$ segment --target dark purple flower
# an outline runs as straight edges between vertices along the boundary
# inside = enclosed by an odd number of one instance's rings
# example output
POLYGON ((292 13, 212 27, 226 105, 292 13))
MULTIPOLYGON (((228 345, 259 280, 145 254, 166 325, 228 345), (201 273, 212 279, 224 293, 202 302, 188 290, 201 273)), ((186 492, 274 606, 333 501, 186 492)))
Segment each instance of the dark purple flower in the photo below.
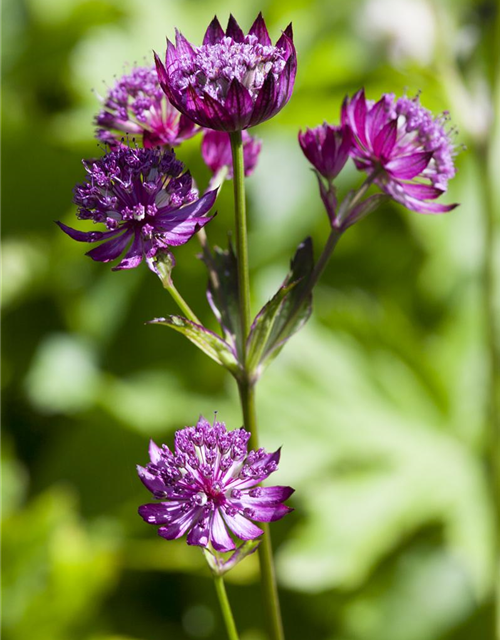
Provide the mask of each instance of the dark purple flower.
POLYGON ((306 129, 305 133, 299 132, 298 139, 303 152, 306 157, 319 173, 321 176, 330 181, 337 177, 349 157, 352 145, 352 134, 349 125, 339 126, 333 126, 325 123, 313 129, 306 129))
POLYGON ((273 47, 263 17, 260 13, 246 37, 235 19, 231 15, 225 34, 216 16, 207 29, 202 46, 194 47, 177 31, 175 46, 168 40, 165 65, 155 53, 155 57, 160 83, 170 101, 180 111, 196 123, 207 128, 229 132, 243 130, 269 119, 279 112, 291 97, 296 73, 297 63, 291 24, 290 24, 273 47))
POLYGON ((364 90, 360 90, 350 99, 346 97, 342 109, 342 124, 349 124, 354 134, 353 158, 357 168, 372 174, 376 172, 375 182, 390 196, 408 208, 423 213, 438 213, 450 211, 458 205, 444 205, 432 202, 447 190, 448 180, 455 175, 454 157, 455 153, 450 131, 445 129, 448 114, 436 117, 420 104, 418 96, 412 99, 405 97, 397 99, 391 94, 386 94, 376 103, 365 98, 364 90))
POLYGON ((80 242, 96 242, 104 240, 101 244, 87 253, 94 260, 104 262, 115 260, 126 250, 124 258, 113 270, 137 267, 144 258, 154 272, 154 258, 158 252, 168 251, 168 247, 184 244, 202 227, 213 218, 205 216, 215 202, 216 191, 210 191, 199 199, 189 172, 182 173, 184 165, 176 159, 174 152, 169 150, 132 148, 121 146, 97 160, 83 162, 88 174, 85 183, 76 186, 74 190, 74 201, 78 206, 78 218, 105 224, 107 230, 84 232, 73 229, 60 222, 56 223, 71 237, 80 242))
MULTIPOLYGON (((208 129, 204 132, 201 150, 204 162, 215 175, 225 167, 227 168, 227 179, 233 178, 233 170, 230 138, 228 133, 208 129)), ((253 172, 257 164, 259 154, 262 146, 262 142, 245 131, 242 134, 245 176, 250 176, 253 172)))
POLYGON ((155 67, 136 67, 128 74, 121 77, 109 91, 103 102, 103 108, 94 120, 98 128, 95 137, 112 146, 120 143, 124 135, 142 136, 143 147, 167 146, 174 147, 196 134, 199 129, 194 123, 172 106, 160 86, 155 67))
POLYGON ((235 543, 228 530, 241 540, 253 540, 264 532, 250 521, 268 522, 280 519, 293 509, 282 503, 294 492, 293 488, 280 486, 264 487, 257 486, 277 469, 280 456, 280 450, 268 455, 263 449, 247 452, 247 445, 250 435, 244 428, 228 432, 224 424, 215 421, 212 426, 201 416, 196 427, 187 427, 175 433, 175 451, 171 451, 166 445, 158 447, 152 440, 149 447, 150 463, 145 467, 137 466, 139 476, 146 487, 160 502, 139 506, 139 514, 150 524, 161 525, 158 534, 167 539, 177 539, 187 533, 187 544, 207 547, 210 543, 215 550, 223 552, 235 549, 235 543))

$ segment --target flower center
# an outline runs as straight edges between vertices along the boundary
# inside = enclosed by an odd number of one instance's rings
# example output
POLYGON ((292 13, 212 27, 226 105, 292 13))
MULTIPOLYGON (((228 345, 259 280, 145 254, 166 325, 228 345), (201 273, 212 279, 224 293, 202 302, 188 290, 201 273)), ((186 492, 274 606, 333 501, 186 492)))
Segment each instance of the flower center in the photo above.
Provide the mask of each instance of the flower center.
POLYGON ((212 97, 218 100, 225 99, 231 80, 236 79, 244 85, 254 98, 262 86, 268 73, 272 72, 276 78, 283 71, 286 62, 284 57, 285 51, 274 46, 266 46, 259 43, 257 37, 253 35, 247 35, 242 43, 235 42, 229 37, 223 38, 221 42, 214 45, 204 45, 195 49, 195 57, 185 56, 181 61, 181 68, 177 73, 177 82, 180 89, 185 89, 190 85, 197 89, 205 91, 212 97))

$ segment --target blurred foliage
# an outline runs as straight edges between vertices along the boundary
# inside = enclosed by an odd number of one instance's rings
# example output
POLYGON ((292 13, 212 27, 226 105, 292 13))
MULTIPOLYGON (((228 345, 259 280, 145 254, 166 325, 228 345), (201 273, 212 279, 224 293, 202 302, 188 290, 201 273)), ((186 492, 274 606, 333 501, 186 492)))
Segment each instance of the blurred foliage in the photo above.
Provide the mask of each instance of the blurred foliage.
MULTIPOLYGON (((211 581, 200 553, 181 542, 165 543, 136 516, 137 506, 149 499, 135 474, 134 465, 146 461, 148 437, 170 442, 174 430, 216 410, 232 428, 242 423, 231 377, 177 334, 143 322, 176 310, 153 275, 143 266, 132 273, 116 273, 83 257, 84 248, 56 230, 53 219, 74 220, 70 189, 84 176, 79 159, 98 153, 91 122, 101 95, 126 64, 149 57, 177 27, 197 42, 215 11, 223 21, 232 9, 246 28, 261 9, 275 37, 292 20, 300 59, 296 90, 286 110, 257 130, 265 145, 257 172, 249 180, 251 257, 255 309, 279 287, 295 246, 310 233, 318 252, 329 229, 311 174, 296 142, 298 128, 337 119, 343 96, 363 85, 374 99, 383 91, 422 93, 423 104, 436 111, 448 108, 460 129, 458 141, 470 147, 457 158, 459 172, 448 198, 463 205, 448 216, 426 218, 391 205, 351 229, 342 240, 316 294, 314 317, 263 376, 258 397, 262 442, 268 448, 284 445, 279 482, 295 486, 294 515, 273 526, 288 639, 344 640, 468 640, 492 636, 492 504, 484 470, 487 372, 482 292, 483 254, 483 179, 479 149, 490 132, 492 107, 488 87, 493 71, 495 0, 300 0, 235 3, 194 0, 5 0, 3 6, 3 352, 4 432, 3 459, 4 633, 9 640, 126 640, 221 638, 224 634, 211 581)), ((261 640, 262 615, 255 557, 249 559, 228 576, 230 595, 244 640, 261 640)), ((177 250, 176 284, 202 319, 215 328, 204 295, 206 277, 195 241, 177 250)), ((222 245, 232 223, 231 190, 228 184, 220 197, 218 218, 207 228, 211 241, 222 245)), ((179 150, 201 188, 209 181, 196 138, 179 150)), ((352 187, 359 178, 353 167, 342 176, 341 191, 352 187)))

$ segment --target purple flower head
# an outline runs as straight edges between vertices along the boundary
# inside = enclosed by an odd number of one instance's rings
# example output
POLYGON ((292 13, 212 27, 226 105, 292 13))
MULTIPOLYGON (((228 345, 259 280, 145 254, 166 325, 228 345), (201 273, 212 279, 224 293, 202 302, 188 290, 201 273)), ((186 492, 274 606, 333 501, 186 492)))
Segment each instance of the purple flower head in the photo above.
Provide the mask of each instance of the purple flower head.
MULTIPOLYGON (((204 161, 214 175, 226 166, 227 170, 227 178, 231 179, 233 175, 232 157, 229 133, 212 130, 206 130, 203 135, 201 150, 204 161)), ((262 142, 245 131, 242 134, 245 176, 250 176, 253 172, 257 164, 259 154, 262 146, 262 142)))
POLYGON ((77 241, 86 242, 105 241, 87 253, 94 260, 104 262, 113 261, 126 251, 124 258, 113 270, 134 268, 145 258, 152 270, 156 271, 154 260, 157 253, 168 252, 168 247, 184 244, 202 227, 213 218, 205 216, 215 202, 216 191, 210 191, 199 199, 189 172, 182 173, 184 167, 171 150, 132 148, 120 146, 97 160, 83 161, 88 175, 85 182, 76 186, 74 190, 74 201, 78 206, 78 218, 104 224, 107 230, 84 232, 73 229, 60 222, 57 223, 65 233, 77 241))
POLYGON ((175 450, 171 451, 166 445, 158 447, 152 440, 149 447, 150 463, 145 467, 137 466, 139 477, 146 487, 160 502, 139 506, 139 513, 147 523, 160 525, 159 535, 167 539, 177 539, 187 533, 187 544, 206 547, 210 544, 216 551, 225 552, 235 549, 235 543, 230 533, 242 540, 253 540, 264 532, 250 521, 268 522, 280 519, 293 509, 282 503, 294 492, 293 488, 280 486, 264 487, 257 486, 277 469, 281 450, 268 454, 263 449, 247 452, 247 444, 251 434, 243 429, 227 431, 225 425, 216 421, 211 425, 201 416, 196 427, 186 427, 175 433, 175 450))
POLYGON ((418 96, 412 99, 405 96, 397 99, 391 94, 386 94, 376 103, 365 98, 364 90, 360 90, 350 99, 346 97, 342 109, 342 124, 349 124, 354 134, 353 158, 358 169, 371 173, 376 172, 375 181, 386 193, 409 209, 423 213, 438 213, 450 211, 458 205, 444 205, 429 201, 435 200, 446 191, 448 182, 455 174, 454 157, 455 153, 450 131, 445 128, 447 114, 436 117, 420 104, 418 96))
POLYGON ((165 66, 155 53, 155 57, 160 84, 171 102, 180 111, 196 123, 207 128, 229 132, 239 131, 256 125, 272 117, 282 109, 291 97, 296 73, 297 63, 291 24, 290 24, 273 47, 263 17, 260 13, 246 37, 232 15, 224 32, 216 16, 207 29, 202 46, 194 47, 177 31, 175 46, 168 40, 165 66))
POLYGON ((353 142, 351 129, 348 125, 340 126, 333 126, 325 123, 313 129, 307 129, 304 133, 300 132, 298 137, 300 145, 305 156, 318 172, 321 176, 330 181, 337 177, 337 176, 343 168, 349 156, 353 142))
POLYGON ((96 137, 110 146, 119 145, 125 134, 142 136, 143 147, 149 148, 160 146, 174 147, 197 133, 198 129, 194 123, 172 106, 160 86, 155 67, 136 67, 128 74, 121 77, 109 91, 103 102, 103 108, 94 120, 97 126, 96 137))

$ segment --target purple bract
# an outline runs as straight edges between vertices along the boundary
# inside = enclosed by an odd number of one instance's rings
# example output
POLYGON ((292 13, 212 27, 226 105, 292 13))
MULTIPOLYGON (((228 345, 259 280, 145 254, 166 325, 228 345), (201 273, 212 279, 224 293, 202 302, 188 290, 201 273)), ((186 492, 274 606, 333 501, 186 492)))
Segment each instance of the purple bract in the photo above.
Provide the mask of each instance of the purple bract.
POLYGON ((207 128, 229 132, 239 131, 258 124, 272 117, 282 109, 291 97, 296 73, 297 61, 290 24, 273 47, 263 18, 260 13, 246 37, 232 15, 225 33, 215 16, 207 30, 201 47, 194 47, 177 31, 175 46, 168 40, 165 66, 155 53, 155 57, 160 84, 171 102, 180 111, 196 123, 207 128))
POLYGON ((184 165, 176 159, 174 152, 169 150, 130 148, 121 146, 97 160, 83 162, 88 174, 86 183, 75 186, 74 201, 78 206, 78 217, 83 220, 91 220, 95 223, 103 223, 108 229, 104 232, 96 231, 84 232, 73 229, 60 222, 56 223, 71 237, 80 242, 104 242, 87 253, 94 260, 104 262, 115 260, 129 247, 123 259, 113 270, 137 267, 144 258, 154 272, 154 258, 159 251, 168 251, 168 247, 184 244, 202 227, 213 218, 205 216, 215 202, 216 191, 210 191, 199 199, 189 172, 183 173, 184 165))
POLYGON ((376 175, 374 181, 390 196, 408 208, 423 213, 439 213, 449 211, 458 205, 444 205, 432 202, 446 191, 449 179, 455 175, 454 156, 454 146, 451 140, 451 131, 445 129, 447 114, 436 117, 420 104, 418 97, 412 99, 405 97, 397 99, 391 94, 386 94, 376 103, 365 98, 364 90, 360 90, 350 99, 346 97, 342 109, 342 124, 349 124, 354 134, 353 158, 357 168, 376 175))
POLYGON ((136 67, 128 74, 121 77, 109 91, 103 102, 103 108, 94 120, 97 127, 96 137, 111 146, 120 144, 124 135, 142 136, 143 147, 167 146, 174 147, 197 133, 198 129, 196 124, 180 113, 168 100, 159 83, 155 67, 136 67))
POLYGON ((328 180, 332 180, 340 173, 349 157, 352 145, 352 134, 349 126, 345 125, 339 127, 330 125, 325 123, 312 129, 307 129, 304 133, 300 131, 298 137, 300 145, 304 154, 309 161, 322 176, 328 180))
MULTIPOLYGON (((201 150, 204 162, 215 175, 225 167, 227 168, 227 178, 231 179, 233 175, 232 157, 229 133, 212 130, 206 130, 203 135, 201 150)), ((245 176, 250 176, 253 172, 257 164, 259 154, 262 146, 262 142, 243 130, 242 135, 244 162, 244 168, 245 176)))
POLYGON ((251 434, 243 429, 227 431, 225 425, 216 421, 211 425, 201 416, 196 427, 187 427, 175 433, 175 451, 171 451, 166 445, 158 447, 152 440, 149 447, 150 463, 145 467, 137 466, 139 476, 146 487, 160 502, 139 506, 139 513, 147 523, 160 525, 159 535, 167 539, 176 539, 188 533, 187 544, 206 547, 210 544, 217 551, 223 552, 235 549, 236 545, 228 530, 241 540, 253 540, 264 532, 250 521, 268 522, 280 519, 293 509, 282 503, 294 492, 293 488, 281 486, 265 487, 256 486, 277 469, 280 456, 280 450, 268 455, 263 449, 247 452, 247 444, 251 434))

